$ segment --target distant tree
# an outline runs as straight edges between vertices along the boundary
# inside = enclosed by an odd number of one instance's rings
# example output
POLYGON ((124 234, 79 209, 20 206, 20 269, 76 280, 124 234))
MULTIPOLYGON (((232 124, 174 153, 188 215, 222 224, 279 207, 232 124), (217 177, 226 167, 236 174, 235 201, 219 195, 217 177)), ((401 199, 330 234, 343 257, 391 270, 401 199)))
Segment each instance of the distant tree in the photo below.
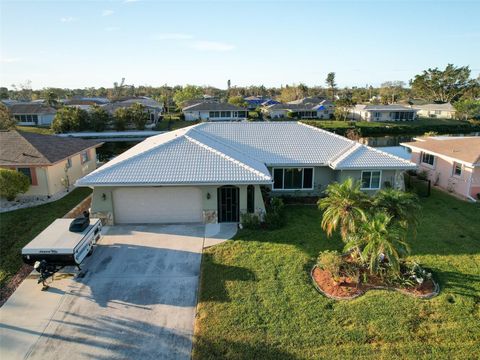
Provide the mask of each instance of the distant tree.
POLYGON ((460 67, 456 67, 452 64, 448 64, 444 71, 437 68, 425 70, 422 74, 416 75, 410 83, 415 94, 420 97, 430 101, 442 103, 453 102, 461 98, 463 94, 473 87, 478 86, 476 80, 470 79, 471 72, 469 66, 460 67))
POLYGON ((89 114, 84 110, 79 108, 73 107, 64 107, 59 109, 56 114, 51 126, 52 130, 56 133, 62 133, 79 131, 88 130, 90 127, 90 121, 89 114))
POLYGON ((335 101, 335 109, 334 111, 335 119, 340 120, 346 121, 350 112, 355 106, 355 102, 349 97, 345 97, 343 98, 338 99, 340 100, 335 101))
POLYGON ((297 86, 298 93, 301 99, 307 96, 308 94, 308 88, 305 84, 301 83, 297 86))
POLYGON ((53 91, 47 88, 44 94, 44 98, 45 102, 48 106, 56 108, 58 104, 58 95, 53 91))
POLYGON ((24 193, 29 190, 30 182, 27 176, 15 170, 7 169, 0 169, 0 197, 3 197, 10 201, 14 200, 18 194, 24 193))
POLYGON ((246 102, 242 96, 233 96, 228 99, 228 103, 232 104, 232 105, 244 108, 248 106, 247 102, 246 102))
POLYGON ((97 105, 93 105, 90 112, 90 128, 95 131, 98 132, 104 131, 111 120, 110 114, 103 108, 97 105))
POLYGON ((2 103, 0 103, 0 130, 9 130, 15 128, 16 124, 15 120, 11 115, 7 107, 2 103))
POLYGON ((336 100, 335 99, 335 92, 337 84, 335 82, 335 72, 331 72, 327 74, 326 83, 329 88, 330 88, 332 101, 336 100))
POLYGON ((31 82, 32 81, 28 80, 23 83, 17 84, 12 84, 11 86, 14 91, 14 95, 15 94, 13 98, 17 100, 21 100, 28 101, 32 100, 33 90, 32 92, 31 82))
POLYGON ((136 104, 131 105, 129 109, 129 111, 131 115, 131 120, 133 124, 137 130, 144 130, 147 123, 149 119, 149 115, 146 111, 146 110, 145 106, 139 103, 134 103, 136 104))
POLYGON ((192 85, 187 85, 181 89, 176 91, 173 97, 174 102, 180 107, 184 102, 202 97, 204 93, 203 89, 200 87, 192 85))
POLYGON ((471 119, 480 119, 480 100, 462 100, 454 103, 453 105, 456 111, 456 118, 466 120, 471 119))
POLYGON ((290 86, 286 85, 285 87, 281 89, 280 96, 279 94, 278 100, 285 103, 299 99, 302 97, 302 94, 300 90, 299 90, 297 86, 290 86))
POLYGON ((9 97, 9 93, 8 88, 4 87, 0 87, 0 99, 8 99, 9 97))
POLYGON ((389 104, 391 104, 397 102, 402 92, 405 85, 406 85, 405 82, 401 81, 388 81, 381 84, 380 93, 380 95, 382 99, 382 103, 389 104))
POLYGON ((114 128, 118 131, 124 131, 132 122, 132 117, 131 112, 129 108, 119 108, 115 111, 114 116, 114 128))

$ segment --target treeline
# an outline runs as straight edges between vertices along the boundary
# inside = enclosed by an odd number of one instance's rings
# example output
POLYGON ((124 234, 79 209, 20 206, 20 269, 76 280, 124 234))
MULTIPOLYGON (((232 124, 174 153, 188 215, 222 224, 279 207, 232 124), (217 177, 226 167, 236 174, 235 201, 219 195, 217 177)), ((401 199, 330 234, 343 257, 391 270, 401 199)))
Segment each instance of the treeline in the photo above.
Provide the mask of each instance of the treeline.
POLYGON ((129 107, 117 109, 112 116, 109 112, 97 105, 92 105, 90 112, 76 107, 61 107, 57 112, 51 126, 52 130, 56 133, 62 133, 82 131, 90 131, 101 132, 108 128, 112 128, 118 131, 123 131, 129 128, 134 128, 138 130, 144 130, 149 119, 149 115, 145 108, 142 104, 135 103, 129 107))

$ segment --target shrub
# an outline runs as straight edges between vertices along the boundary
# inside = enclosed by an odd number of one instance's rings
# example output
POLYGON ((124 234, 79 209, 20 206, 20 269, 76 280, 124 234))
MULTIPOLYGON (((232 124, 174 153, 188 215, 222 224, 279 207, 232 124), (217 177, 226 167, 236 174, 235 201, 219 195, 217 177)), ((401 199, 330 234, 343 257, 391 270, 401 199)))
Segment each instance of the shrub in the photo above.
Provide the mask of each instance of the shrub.
POLYGON ((242 224, 245 229, 259 229, 261 224, 260 218, 257 214, 247 213, 246 213, 241 215, 241 222, 242 224))
POLYGON ((131 124, 131 113, 129 109, 130 108, 120 108, 115 111, 114 118, 114 126, 115 130, 120 131, 124 131, 127 127, 127 126, 131 124))
POLYGON ((74 107, 63 107, 57 111, 51 126, 52 130, 56 133, 62 133, 80 131, 87 130, 90 126, 90 119, 89 114, 85 110, 74 107))
POLYGON ((281 198, 275 197, 270 200, 268 205, 266 213, 264 219, 265 226, 269 229, 278 229, 282 227, 285 223, 284 208, 284 204, 281 198))
POLYGON ((30 183, 28 177, 21 173, 15 170, 5 169, 0 169, 0 196, 5 198, 10 201, 14 200, 18 194, 25 193, 29 189, 30 183))
POLYGON ((317 259, 317 266, 323 270, 330 272, 335 281, 337 279, 340 277, 340 273, 341 267, 343 262, 340 254, 336 251, 327 250, 320 253, 317 259))
POLYGON ((417 178, 421 180, 427 180, 428 178, 428 171, 424 170, 423 171, 419 171, 417 174, 417 178))

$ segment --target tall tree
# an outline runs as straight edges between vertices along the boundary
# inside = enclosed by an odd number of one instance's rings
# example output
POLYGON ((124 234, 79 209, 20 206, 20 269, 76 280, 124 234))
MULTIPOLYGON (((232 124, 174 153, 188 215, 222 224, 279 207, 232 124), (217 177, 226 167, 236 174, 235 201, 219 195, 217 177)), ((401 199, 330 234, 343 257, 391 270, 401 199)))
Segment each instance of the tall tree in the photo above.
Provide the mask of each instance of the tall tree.
POLYGON ((335 78, 335 72, 331 72, 327 74, 326 83, 329 88, 330 88, 332 101, 336 100, 335 99, 335 92, 337 84, 336 85, 335 78))
POLYGON ((176 106, 182 106, 183 103, 187 101, 200 98, 204 93, 203 89, 200 87, 192 85, 187 85, 184 87, 176 91, 173 97, 174 102, 178 105, 176 106))
POLYGON ((382 98, 382 102, 388 104, 396 103, 401 94, 405 85, 405 82, 401 81, 388 81, 381 84, 380 94, 382 98))
POLYGON ((463 120, 474 119, 480 119, 480 100, 462 100, 454 103, 454 107, 456 111, 456 117, 463 120))
POLYGON ((245 108, 249 105, 247 103, 242 96, 233 96, 228 99, 228 103, 240 107, 245 108))
POLYGON ((422 74, 417 75, 410 82, 412 89, 416 95, 430 101, 442 103, 452 102, 458 100, 462 95, 473 87, 478 86, 478 83, 470 77, 471 72, 469 66, 457 67, 449 63, 443 71, 437 68, 425 70, 422 74))
POLYGON ((7 107, 2 103, 0 103, 0 130, 9 130, 15 128, 16 122, 14 118, 11 115, 7 107))
POLYGON ((334 113, 336 121, 337 120, 341 120, 346 121, 350 112, 355 106, 355 102, 349 97, 343 97, 338 100, 335 101, 335 108, 334 113))

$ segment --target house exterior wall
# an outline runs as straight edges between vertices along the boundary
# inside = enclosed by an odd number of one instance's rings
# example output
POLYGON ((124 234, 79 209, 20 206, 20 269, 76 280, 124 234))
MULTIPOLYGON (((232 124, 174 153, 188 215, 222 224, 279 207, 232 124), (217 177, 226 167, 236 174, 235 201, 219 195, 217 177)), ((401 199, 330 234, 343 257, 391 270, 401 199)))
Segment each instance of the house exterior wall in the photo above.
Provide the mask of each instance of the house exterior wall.
POLYGON ((455 160, 448 157, 434 155, 434 164, 432 166, 421 161, 423 151, 413 149, 411 161, 417 163, 419 172, 424 171, 428 174, 428 178, 435 185, 464 197, 471 196, 472 192, 480 191, 480 171, 478 167, 476 168, 462 164, 462 171, 460 176, 454 175, 454 166, 455 160))
MULTIPOLYGON (((344 182, 347 178, 351 178, 360 182, 362 178, 362 170, 339 170, 337 174, 337 182, 344 182)), ((380 189, 383 189, 387 187, 385 183, 388 182, 393 186, 395 185, 396 170, 381 170, 380 189)), ((379 189, 374 190, 362 190, 368 194, 375 194, 379 189)), ((379 169, 372 169, 372 171, 379 171, 379 169)), ((368 171, 371 169, 366 169, 364 170, 368 171)))
POLYGON ((417 114, 417 116, 422 117, 442 118, 447 119, 451 119, 455 117, 455 113, 454 111, 442 110, 437 110, 418 109, 417 114))
MULTIPOLYGON (((112 225, 115 221, 114 207, 113 200, 113 191, 122 187, 96 187, 93 189, 91 210, 92 216, 102 218, 106 223, 112 225)), ((217 189, 221 186, 198 186, 202 192, 203 210, 204 223, 216 223, 218 220, 218 206, 217 189)), ((265 209, 261 192, 259 185, 254 185, 255 191, 255 197, 254 204, 255 212, 261 214, 265 212, 265 209)), ((240 208, 240 213, 242 214, 247 212, 247 185, 238 185, 239 190, 240 208)))
POLYGON ((55 115, 56 114, 41 114, 43 115, 39 115, 39 117, 38 121, 39 121, 38 125, 51 125, 54 119, 55 115))
MULTIPOLYGON (((195 121, 199 120, 208 121, 237 121, 246 119, 246 117, 233 117, 235 116, 226 117, 210 118, 210 111, 184 111, 185 120, 188 121, 195 121)), ((232 115, 235 111, 230 111, 232 115)))
MULTIPOLYGON (((396 120, 392 118, 390 113, 396 111, 387 110, 379 111, 375 111, 354 109, 349 112, 348 118, 350 119, 360 121, 377 122, 400 121, 408 121, 406 120, 396 120), (378 116, 374 116, 374 113, 380 115, 378 116)), ((416 117, 415 112, 414 111, 413 121, 416 117)), ((401 111, 404 112, 411 112, 409 111, 401 111)))
MULTIPOLYGON (((271 190, 271 195, 274 196, 318 196, 323 193, 328 185, 336 180, 335 170, 334 170, 327 166, 318 166, 314 167, 313 186, 313 190, 274 190, 272 185, 268 186, 271 190)), ((269 167, 268 170, 273 175, 273 167, 269 167)), ((312 167, 310 166, 304 166, 307 167, 312 167)))
POLYGON ((473 169, 471 182, 470 189, 470 194, 474 199, 480 199, 480 198, 478 198, 478 194, 480 194, 480 166, 478 166, 473 169))

